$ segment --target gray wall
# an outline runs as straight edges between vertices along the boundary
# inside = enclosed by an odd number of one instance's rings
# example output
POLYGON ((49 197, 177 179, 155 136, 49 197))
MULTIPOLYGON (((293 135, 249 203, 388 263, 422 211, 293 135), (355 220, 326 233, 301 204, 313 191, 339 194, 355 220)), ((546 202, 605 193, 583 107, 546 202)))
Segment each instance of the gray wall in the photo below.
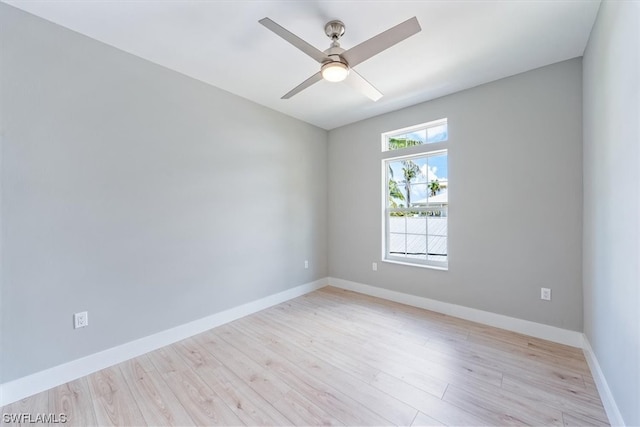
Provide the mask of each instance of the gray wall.
POLYGON ((581 248, 582 240, 581 58, 577 58, 484 85, 442 98, 333 130, 329 134, 329 260, 330 276, 578 331, 582 330, 581 248), (381 133, 445 117, 449 119, 449 234, 449 272, 379 262, 377 272, 372 271, 371 263, 381 259, 381 133), (552 287, 552 302, 540 301, 540 287, 552 287))
POLYGON ((0 3, 2 163, 2 352, 0 382, 4 382, 327 276, 326 242, 327 140, 326 132, 21 12, 0 3), (72 313, 89 310, 89 328, 72 330, 72 313), (304 270, 304 259, 310 260, 310 269, 304 270))
POLYGON ((627 426, 640 425, 640 183, 640 2, 602 2, 584 57, 584 314, 584 329, 627 426))

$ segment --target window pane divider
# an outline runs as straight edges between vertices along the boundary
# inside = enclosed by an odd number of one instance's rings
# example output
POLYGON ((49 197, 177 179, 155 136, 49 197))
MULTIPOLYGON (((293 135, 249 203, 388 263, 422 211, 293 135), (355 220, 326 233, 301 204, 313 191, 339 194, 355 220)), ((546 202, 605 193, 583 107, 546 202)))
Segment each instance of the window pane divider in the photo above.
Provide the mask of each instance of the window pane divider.
POLYGON ((400 160, 421 155, 436 155, 441 154, 447 151, 447 140, 442 142, 438 142, 413 146, 401 149, 402 150, 390 150, 382 152, 382 159, 385 160, 389 159, 400 160))

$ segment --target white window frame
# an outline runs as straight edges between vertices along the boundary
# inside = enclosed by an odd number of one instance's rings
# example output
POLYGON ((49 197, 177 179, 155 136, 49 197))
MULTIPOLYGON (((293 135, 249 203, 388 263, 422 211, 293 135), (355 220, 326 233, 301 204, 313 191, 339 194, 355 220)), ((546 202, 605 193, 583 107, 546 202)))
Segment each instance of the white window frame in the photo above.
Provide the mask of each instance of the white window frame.
MULTIPOLYGON (((389 150, 388 143, 389 139, 394 137, 428 128, 439 126, 448 123, 447 118, 383 133, 382 138, 382 158, 381 162, 382 174, 382 261, 399 264, 442 270, 448 270, 449 254, 447 250, 447 261, 429 260, 427 255, 426 260, 390 255, 389 250, 389 221, 390 213, 395 211, 402 212, 424 212, 439 209, 432 207, 419 207, 393 208, 389 207, 389 170, 388 163, 396 161, 434 156, 448 153, 449 135, 445 141, 430 143, 394 150, 389 150)), ((448 220, 447 222, 447 249, 449 244, 448 220)), ((449 200, 445 211, 448 218, 449 200)), ((429 236, 427 227, 426 235, 429 236)))

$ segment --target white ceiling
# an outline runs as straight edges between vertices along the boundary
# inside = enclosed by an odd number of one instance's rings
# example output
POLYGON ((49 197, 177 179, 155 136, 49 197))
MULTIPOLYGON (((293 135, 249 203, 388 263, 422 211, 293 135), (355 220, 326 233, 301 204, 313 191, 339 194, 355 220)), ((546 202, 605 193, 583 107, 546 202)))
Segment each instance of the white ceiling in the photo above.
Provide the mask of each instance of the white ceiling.
POLYGON ((202 1, 65 0, 30 1, 3 0, 14 6, 105 43, 320 127, 330 129, 549 64, 582 55, 599 7, 599 0, 407 1, 202 1), (258 23, 259 18, 269 17, 321 50, 328 48, 330 42, 324 33, 324 24, 331 19, 341 19, 346 25, 346 33, 341 40, 342 47, 347 49, 413 16, 417 16, 422 28, 421 32, 354 68, 385 95, 380 101, 374 103, 343 83, 320 82, 289 100, 280 100, 281 96, 319 70, 319 64, 258 23))

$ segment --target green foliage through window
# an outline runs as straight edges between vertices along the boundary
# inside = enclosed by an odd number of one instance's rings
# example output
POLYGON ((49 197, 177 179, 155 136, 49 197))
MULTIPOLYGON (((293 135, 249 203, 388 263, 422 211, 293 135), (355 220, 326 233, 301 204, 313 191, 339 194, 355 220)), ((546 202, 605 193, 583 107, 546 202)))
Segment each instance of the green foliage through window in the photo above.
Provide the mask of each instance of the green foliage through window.
POLYGON ((392 138, 394 137, 388 139, 389 149, 394 150, 416 146, 424 144, 422 141, 405 138, 392 138))

